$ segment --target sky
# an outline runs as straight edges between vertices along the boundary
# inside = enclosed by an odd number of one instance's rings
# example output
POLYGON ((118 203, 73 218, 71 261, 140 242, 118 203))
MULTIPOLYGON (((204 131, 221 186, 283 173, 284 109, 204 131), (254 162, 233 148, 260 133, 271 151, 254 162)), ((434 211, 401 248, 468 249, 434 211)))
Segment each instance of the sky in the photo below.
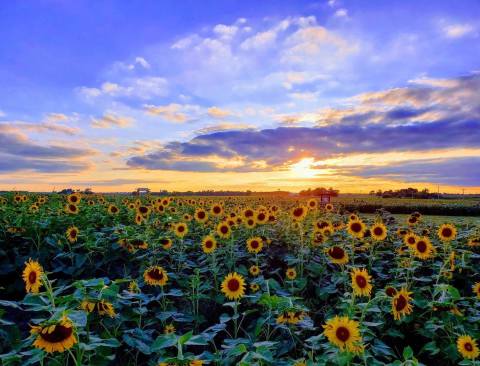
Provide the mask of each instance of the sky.
POLYGON ((447 192, 480 193, 480 1, 358 1, 336 0, 310 1, 212 1, 167 0, 159 1, 15 1, 0 3, 0 189, 42 191, 90 187, 99 192, 130 191, 138 187, 173 190, 298 190, 322 186, 334 187, 343 192, 364 192, 412 187, 447 192))

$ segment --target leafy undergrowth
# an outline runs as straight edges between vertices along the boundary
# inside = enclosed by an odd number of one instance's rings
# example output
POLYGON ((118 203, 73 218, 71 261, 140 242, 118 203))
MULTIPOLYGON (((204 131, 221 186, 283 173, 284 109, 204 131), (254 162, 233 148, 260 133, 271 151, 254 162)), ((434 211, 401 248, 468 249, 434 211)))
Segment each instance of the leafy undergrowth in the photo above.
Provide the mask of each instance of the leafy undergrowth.
POLYGON ((219 199, 74 195, 69 196, 8 193, 0 199, 0 281, 0 358, 3 365, 348 365, 472 365, 478 362, 478 340, 480 336, 480 227, 459 220, 455 225, 435 224, 415 212, 402 223, 385 211, 363 217, 346 211, 341 204, 321 206, 318 201, 253 197, 219 199))

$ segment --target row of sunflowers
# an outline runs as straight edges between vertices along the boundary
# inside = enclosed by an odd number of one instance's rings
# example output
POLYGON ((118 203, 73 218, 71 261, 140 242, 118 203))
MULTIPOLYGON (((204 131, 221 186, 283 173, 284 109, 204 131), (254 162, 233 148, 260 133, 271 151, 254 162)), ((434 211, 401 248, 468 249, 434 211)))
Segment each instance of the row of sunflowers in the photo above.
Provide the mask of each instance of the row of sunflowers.
POLYGON ((4 365, 296 365, 475 365, 480 355, 480 227, 461 220, 435 225, 416 211, 403 223, 383 211, 371 216, 348 212, 339 204, 322 204, 316 199, 249 197, 208 198, 71 194, 67 196, 11 192, 0 197, 1 235, 0 357, 4 365))

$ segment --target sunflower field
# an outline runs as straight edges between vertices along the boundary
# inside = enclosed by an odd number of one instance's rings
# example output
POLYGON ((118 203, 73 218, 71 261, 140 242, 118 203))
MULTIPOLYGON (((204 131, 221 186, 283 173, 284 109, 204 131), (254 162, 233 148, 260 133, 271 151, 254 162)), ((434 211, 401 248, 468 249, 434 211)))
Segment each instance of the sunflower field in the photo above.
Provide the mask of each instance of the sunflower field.
POLYGON ((350 211, 340 203, 323 205, 315 199, 260 197, 179 197, 104 195, 8 193, 0 196, 0 356, 2 365, 286 365, 480 365, 480 225, 465 221, 434 223, 416 211, 401 221, 384 210, 368 215, 350 211))

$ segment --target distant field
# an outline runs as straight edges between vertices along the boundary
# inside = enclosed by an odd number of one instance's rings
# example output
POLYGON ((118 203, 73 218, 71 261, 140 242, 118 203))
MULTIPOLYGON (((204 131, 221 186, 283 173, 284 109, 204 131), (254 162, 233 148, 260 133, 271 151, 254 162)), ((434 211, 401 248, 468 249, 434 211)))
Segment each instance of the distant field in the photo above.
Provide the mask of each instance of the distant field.
POLYGON ((341 204, 347 209, 364 213, 373 213, 378 209, 383 208, 388 211, 395 214, 408 214, 414 211, 420 211, 422 214, 448 216, 480 216, 480 199, 476 198, 454 199, 420 199, 398 198, 384 198, 366 195, 341 195, 332 199, 334 203, 341 204))

